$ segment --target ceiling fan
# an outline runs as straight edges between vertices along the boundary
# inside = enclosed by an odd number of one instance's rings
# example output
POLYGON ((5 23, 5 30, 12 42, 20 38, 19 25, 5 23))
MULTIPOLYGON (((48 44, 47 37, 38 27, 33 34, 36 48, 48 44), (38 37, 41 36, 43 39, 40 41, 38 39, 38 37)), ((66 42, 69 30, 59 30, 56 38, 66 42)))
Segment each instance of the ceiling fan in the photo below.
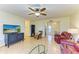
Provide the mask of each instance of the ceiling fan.
POLYGON ((30 15, 35 14, 38 18, 41 14, 42 15, 46 16, 47 14, 45 12, 46 8, 41 8, 43 9, 38 8, 34 8, 34 9, 30 7, 28 7, 32 12, 29 14, 27 15, 30 15))

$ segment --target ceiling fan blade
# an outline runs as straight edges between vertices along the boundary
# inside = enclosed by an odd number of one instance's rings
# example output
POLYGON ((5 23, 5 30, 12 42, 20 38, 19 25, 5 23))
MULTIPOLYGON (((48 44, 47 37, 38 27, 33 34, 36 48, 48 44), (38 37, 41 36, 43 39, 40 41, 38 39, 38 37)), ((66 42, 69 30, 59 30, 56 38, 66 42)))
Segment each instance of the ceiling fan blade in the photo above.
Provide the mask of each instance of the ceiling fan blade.
POLYGON ((35 10, 29 7, 30 10, 34 12, 35 12, 35 10))
POLYGON ((46 10, 46 9, 47 8, 43 8, 39 10, 42 12, 46 10))
POLYGON ((33 13, 29 13, 31 14, 27 14, 30 15, 35 14, 33 13))
POLYGON ((42 13, 40 14, 46 16, 48 14, 42 13))

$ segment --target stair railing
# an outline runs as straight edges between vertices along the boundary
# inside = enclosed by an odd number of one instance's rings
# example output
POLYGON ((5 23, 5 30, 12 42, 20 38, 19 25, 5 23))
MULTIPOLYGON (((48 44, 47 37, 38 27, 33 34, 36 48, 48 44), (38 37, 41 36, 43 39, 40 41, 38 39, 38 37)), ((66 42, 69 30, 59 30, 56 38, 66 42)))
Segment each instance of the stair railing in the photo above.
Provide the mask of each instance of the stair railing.
POLYGON ((37 50, 38 54, 46 54, 45 47, 45 45, 39 44, 33 48, 29 53, 30 55, 35 49, 39 49, 37 50), (41 53, 40 51, 41 49, 39 48, 43 47, 43 51, 41 53))

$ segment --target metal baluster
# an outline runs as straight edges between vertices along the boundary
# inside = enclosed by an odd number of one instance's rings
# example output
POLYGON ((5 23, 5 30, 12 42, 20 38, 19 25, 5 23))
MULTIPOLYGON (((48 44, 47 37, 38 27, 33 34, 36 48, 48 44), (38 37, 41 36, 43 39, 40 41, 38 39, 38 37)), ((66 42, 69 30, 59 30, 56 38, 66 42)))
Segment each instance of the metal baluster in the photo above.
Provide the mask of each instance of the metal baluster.
POLYGON ((36 46, 29 52, 31 54, 33 50, 35 50, 37 47, 38 51, 37 49, 38 53, 39 54, 40 54, 44 53, 45 55, 45 46, 41 44, 36 46), (41 52, 40 51, 40 46, 42 46, 44 50, 41 52))
POLYGON ((43 45, 44 49, 43 53, 45 54, 45 45, 44 47, 43 45))
POLYGON ((40 47, 38 44, 38 55, 40 52, 39 47, 40 47))

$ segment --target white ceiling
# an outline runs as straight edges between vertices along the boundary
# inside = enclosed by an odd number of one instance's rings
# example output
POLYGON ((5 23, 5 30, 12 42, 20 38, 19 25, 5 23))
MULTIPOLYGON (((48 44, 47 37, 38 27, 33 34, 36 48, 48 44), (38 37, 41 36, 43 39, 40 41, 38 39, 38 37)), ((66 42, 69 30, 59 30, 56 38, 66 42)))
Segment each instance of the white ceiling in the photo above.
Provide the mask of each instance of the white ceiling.
POLYGON ((49 4, 37 5, 23 4, 1 4, 0 6, 0 10, 3 11, 7 12, 21 16, 28 19, 46 19, 52 17, 54 18, 63 16, 67 16, 73 14, 77 11, 79 10, 79 5, 75 4, 76 5, 70 4, 49 4), (46 7, 47 11, 46 9, 47 16, 41 16, 37 18, 35 15, 29 15, 31 16, 27 15, 31 12, 30 11, 28 8, 29 6, 36 7, 42 7, 40 8, 45 7, 46 7))

